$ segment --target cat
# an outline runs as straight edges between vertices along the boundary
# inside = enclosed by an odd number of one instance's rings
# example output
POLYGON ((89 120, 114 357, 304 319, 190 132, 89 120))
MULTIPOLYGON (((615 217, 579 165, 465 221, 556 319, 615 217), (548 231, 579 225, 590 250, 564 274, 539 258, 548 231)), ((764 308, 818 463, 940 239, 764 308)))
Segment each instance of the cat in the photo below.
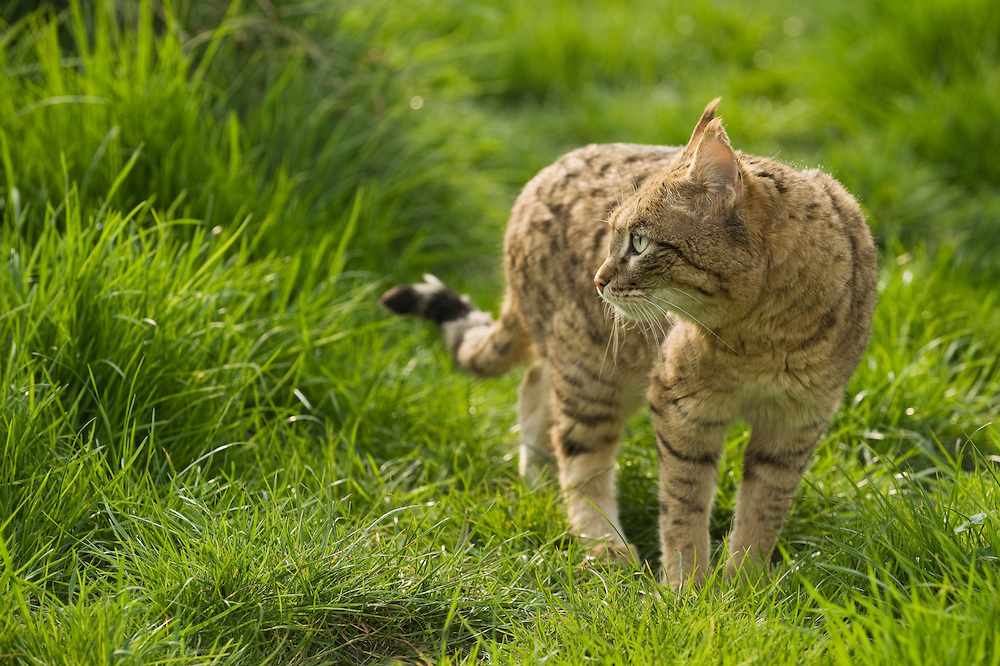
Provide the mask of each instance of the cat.
POLYGON ((724 575, 728 580, 767 564, 812 453, 868 344, 876 297, 876 251, 866 219, 855 199, 833 178, 820 170, 799 171, 772 159, 734 151, 718 116, 718 98, 708 104, 684 148, 626 144, 589 145, 566 154, 529 181, 515 202, 503 242, 507 292, 497 321, 430 275, 423 283, 393 287, 379 299, 392 312, 421 316, 439 324, 448 347, 463 371, 494 377, 530 361, 517 396, 521 435, 520 472, 527 475, 555 456, 571 530, 599 557, 632 559, 636 550, 623 538, 615 492, 615 461, 625 420, 648 402, 659 460, 659 531, 665 580, 673 590, 702 585, 711 565, 709 521, 726 433, 735 421, 750 425, 724 575))

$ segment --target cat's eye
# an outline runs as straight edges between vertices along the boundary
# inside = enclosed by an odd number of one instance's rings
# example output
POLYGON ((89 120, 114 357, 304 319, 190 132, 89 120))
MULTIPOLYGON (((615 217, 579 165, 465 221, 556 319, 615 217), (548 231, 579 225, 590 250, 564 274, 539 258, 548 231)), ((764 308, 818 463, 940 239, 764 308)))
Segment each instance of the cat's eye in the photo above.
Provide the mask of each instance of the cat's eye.
POLYGON ((645 235, 633 233, 631 237, 631 244, 636 253, 641 254, 649 244, 649 238, 645 235))

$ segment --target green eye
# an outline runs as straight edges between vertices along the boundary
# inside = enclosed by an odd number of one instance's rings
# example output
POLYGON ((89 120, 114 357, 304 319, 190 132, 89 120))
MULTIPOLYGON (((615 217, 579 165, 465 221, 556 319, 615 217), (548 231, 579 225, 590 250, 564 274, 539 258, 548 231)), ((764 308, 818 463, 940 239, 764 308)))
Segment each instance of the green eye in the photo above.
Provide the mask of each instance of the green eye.
POLYGON ((648 236, 639 234, 633 233, 631 237, 631 244, 636 253, 640 254, 649 246, 649 240, 648 236))

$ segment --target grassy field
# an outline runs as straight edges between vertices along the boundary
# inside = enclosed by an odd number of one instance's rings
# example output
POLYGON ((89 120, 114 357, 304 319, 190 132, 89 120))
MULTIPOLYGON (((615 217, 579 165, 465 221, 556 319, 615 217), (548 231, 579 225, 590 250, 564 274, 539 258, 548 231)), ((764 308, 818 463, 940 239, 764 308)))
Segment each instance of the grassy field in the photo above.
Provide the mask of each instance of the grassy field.
MULTIPOLYGON (((0 664, 255 664, 484 663, 563 664, 1000 664, 1000 431, 995 424, 1000 407, 1000 159, 1000 6, 993 0, 899 0, 746 3, 483 0, 292 2, 58 2, 49 7, 13 0, 0 16, 0 664), (502 294, 499 247, 507 212, 520 185, 566 150, 588 142, 684 143, 704 103, 719 94, 729 135, 737 148, 831 171, 864 203, 881 251, 880 292, 873 341, 805 478, 768 581, 674 597, 659 586, 655 455, 646 413, 630 424, 619 470, 624 527, 649 564, 643 572, 589 566, 567 530, 555 482, 532 488, 517 476, 514 399, 519 376, 487 381, 459 375, 430 326, 389 318, 375 303, 383 288, 430 270, 493 309, 502 294)), ((712 524, 717 544, 728 530, 746 432, 731 432, 712 524)))

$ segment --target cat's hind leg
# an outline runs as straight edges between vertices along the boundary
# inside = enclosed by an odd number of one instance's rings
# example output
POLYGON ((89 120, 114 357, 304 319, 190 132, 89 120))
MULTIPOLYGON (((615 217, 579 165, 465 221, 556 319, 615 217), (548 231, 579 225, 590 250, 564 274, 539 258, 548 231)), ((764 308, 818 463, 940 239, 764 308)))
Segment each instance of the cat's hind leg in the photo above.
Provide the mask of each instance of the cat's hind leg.
POLYGON ((537 359, 526 371, 518 392, 517 409, 521 443, 519 453, 519 473, 531 483, 536 481, 538 473, 545 469, 555 472, 555 455, 552 448, 550 431, 552 423, 549 407, 550 389, 548 374, 548 365, 544 359, 537 359))

